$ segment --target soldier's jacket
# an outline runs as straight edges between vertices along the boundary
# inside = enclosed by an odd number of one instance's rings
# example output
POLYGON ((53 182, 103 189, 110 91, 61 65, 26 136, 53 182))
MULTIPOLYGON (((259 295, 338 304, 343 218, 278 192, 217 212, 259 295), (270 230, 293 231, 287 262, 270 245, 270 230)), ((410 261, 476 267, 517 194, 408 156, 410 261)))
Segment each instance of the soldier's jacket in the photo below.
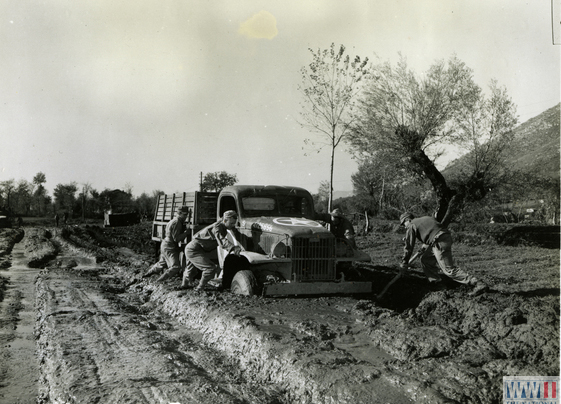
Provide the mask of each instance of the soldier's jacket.
POLYGON ((220 245, 224 249, 229 250, 235 246, 227 237, 227 229, 225 225, 222 221, 218 221, 206 227, 195 234, 191 243, 196 243, 200 245, 205 251, 211 251, 215 249, 220 245))
POLYGON ((408 261, 412 254, 416 241, 417 240, 426 245, 432 245, 438 234, 449 233, 449 232, 443 225, 431 216, 421 217, 412 219, 408 228, 407 227, 405 238, 404 255, 402 259, 403 263, 408 261))
POLYGON ((177 244, 183 240, 180 239, 180 235, 185 232, 185 227, 183 222, 176 216, 166 225, 165 233, 165 237, 164 241, 177 244))

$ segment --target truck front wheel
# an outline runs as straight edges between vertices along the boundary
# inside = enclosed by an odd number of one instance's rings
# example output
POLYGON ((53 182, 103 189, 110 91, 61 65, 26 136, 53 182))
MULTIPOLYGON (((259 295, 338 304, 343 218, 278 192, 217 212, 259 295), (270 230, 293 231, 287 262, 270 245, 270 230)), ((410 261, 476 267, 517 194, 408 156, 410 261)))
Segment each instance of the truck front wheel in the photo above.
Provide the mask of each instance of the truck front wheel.
POLYGON ((252 296, 257 293, 258 285, 256 278, 251 270, 242 270, 237 272, 234 276, 232 280, 230 289, 232 293, 244 295, 248 296, 252 296))

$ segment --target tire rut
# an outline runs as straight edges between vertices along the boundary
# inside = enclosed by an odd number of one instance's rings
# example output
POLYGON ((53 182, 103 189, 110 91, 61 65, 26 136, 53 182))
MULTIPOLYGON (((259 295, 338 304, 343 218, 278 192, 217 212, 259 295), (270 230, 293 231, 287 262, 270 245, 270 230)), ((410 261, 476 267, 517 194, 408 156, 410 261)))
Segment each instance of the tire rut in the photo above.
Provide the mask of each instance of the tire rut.
MULTIPOLYGON (((140 316, 138 308, 123 310, 123 306, 130 306, 121 296, 103 290, 104 282, 99 278, 56 269, 42 272, 37 283, 37 303, 39 320, 37 330, 42 374, 40 392, 41 402, 85 403, 192 403, 283 403, 283 393, 272 387, 258 387, 255 383, 246 381, 230 360, 207 348, 195 340, 189 330, 155 313, 140 316)), ((123 296, 133 301, 135 296, 123 296)))

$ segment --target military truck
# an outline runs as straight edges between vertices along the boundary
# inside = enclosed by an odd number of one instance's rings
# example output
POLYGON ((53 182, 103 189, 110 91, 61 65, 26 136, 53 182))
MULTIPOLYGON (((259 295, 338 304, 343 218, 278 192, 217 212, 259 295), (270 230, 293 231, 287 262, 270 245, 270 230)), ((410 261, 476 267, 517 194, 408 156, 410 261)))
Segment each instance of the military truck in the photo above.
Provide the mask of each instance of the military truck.
POLYGON ((243 247, 239 256, 229 255, 219 247, 214 258, 224 274, 233 274, 230 290, 234 293, 249 295, 259 293, 265 295, 302 295, 347 293, 371 293, 372 282, 351 281, 339 272, 337 268, 358 261, 370 261, 370 255, 349 247, 344 240, 336 240, 333 234, 320 221, 321 216, 315 213, 312 195, 304 188, 284 186, 237 185, 224 188, 220 193, 208 192, 193 192, 159 196, 152 229, 152 240, 161 241, 165 234, 166 223, 173 218, 176 210, 182 206, 189 206, 189 212, 185 225, 192 230, 183 242, 188 243, 196 232, 220 219, 225 211, 234 210, 239 214, 235 230, 229 232, 228 236, 233 243, 243 247))

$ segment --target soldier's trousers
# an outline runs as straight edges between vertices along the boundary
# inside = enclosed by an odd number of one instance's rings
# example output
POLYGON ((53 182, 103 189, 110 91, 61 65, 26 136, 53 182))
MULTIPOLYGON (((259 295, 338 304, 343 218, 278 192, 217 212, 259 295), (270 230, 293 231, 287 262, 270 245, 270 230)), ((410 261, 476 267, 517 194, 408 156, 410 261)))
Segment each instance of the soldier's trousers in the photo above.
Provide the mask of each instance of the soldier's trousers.
POLYGON ((183 284, 192 283, 197 275, 197 271, 200 270, 202 274, 200 282, 198 286, 200 288, 204 287, 219 271, 219 267, 210 258, 210 252, 204 250, 202 246, 194 240, 185 246, 185 254, 187 262, 186 269, 183 276, 183 284))
POLYGON ((456 266, 452 254, 452 236, 446 232, 437 237, 432 247, 427 249, 425 253, 421 257, 421 265, 425 274, 431 282, 437 282, 441 280, 440 271, 450 278, 459 283, 473 285, 478 282, 476 278, 468 274, 456 266))
POLYGON ((159 261, 151 268, 149 272, 152 273, 162 272, 169 268, 167 277, 173 276, 179 274, 181 267, 180 259, 179 255, 181 250, 176 243, 164 240, 163 240, 161 244, 159 261))

